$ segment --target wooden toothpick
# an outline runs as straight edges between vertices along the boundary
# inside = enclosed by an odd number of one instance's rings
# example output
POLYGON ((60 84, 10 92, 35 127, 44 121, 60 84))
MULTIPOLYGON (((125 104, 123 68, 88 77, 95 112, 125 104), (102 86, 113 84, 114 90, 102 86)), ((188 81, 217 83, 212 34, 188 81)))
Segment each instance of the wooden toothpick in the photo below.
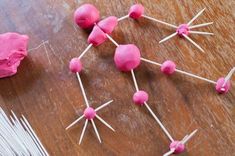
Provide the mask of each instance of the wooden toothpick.
POLYGON ((133 70, 131 70, 132 78, 133 79, 136 90, 137 91, 139 91, 139 89, 135 75, 133 70))
POLYGON ((204 50, 196 43, 189 37, 187 35, 183 34, 184 37, 195 46, 201 51, 204 52, 204 50))
POLYGON ((82 132, 79 140, 79 146, 81 144, 83 137, 85 133, 88 122, 88 119, 86 119, 82 132))
POLYGON ((93 119, 91 119, 91 122, 93 126, 95 132, 100 143, 101 143, 100 135, 99 134, 93 119))
POLYGON ((153 117, 157 122, 160 126, 164 132, 171 141, 174 141, 173 137, 172 137, 165 127, 158 118, 155 114, 151 109, 147 103, 145 102, 144 104, 153 117))
POLYGON ((77 78, 79 82, 80 86, 83 96, 83 97, 85 101, 86 106, 89 107, 89 103, 86 95, 85 90, 82 83, 79 73, 77 71, 76 76, 77 74, 77 78))
POLYGON ((88 51, 93 45, 94 44, 89 44, 87 47, 81 54, 78 58, 81 59, 88 51))
POLYGON ((205 8, 202 10, 190 20, 187 24, 189 27, 193 22, 193 21, 197 19, 205 10, 207 8, 205 8))
POLYGON ((213 24, 213 22, 209 22, 207 23, 206 23, 195 25, 188 27, 191 29, 198 28, 206 26, 213 24))

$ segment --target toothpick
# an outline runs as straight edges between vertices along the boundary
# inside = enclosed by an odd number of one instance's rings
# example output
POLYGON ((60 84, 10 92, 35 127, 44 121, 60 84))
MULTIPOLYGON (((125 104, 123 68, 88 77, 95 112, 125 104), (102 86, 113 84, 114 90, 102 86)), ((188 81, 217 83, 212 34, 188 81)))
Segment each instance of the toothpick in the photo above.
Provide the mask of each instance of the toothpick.
POLYGON ((79 146, 81 144, 85 131, 88 123, 88 119, 86 119, 82 132, 79 140, 79 146))
POLYGON ((189 135, 187 134, 181 141, 181 143, 187 138, 188 138, 189 135))
POLYGON ((156 19, 146 15, 142 15, 142 17, 143 17, 150 20, 163 24, 173 28, 176 28, 177 30, 177 26, 173 25, 174 24, 167 23, 163 21, 156 19))
POLYGON ((174 153, 175 149, 173 150, 171 150, 164 154, 163 156, 168 156, 174 153))
POLYGON ((28 128, 29 128, 29 132, 31 132, 39 144, 40 146, 43 150, 46 155, 46 156, 50 156, 49 155, 46 150, 44 146, 42 144, 40 140, 32 128, 28 121, 25 117, 26 116, 22 115, 23 120, 28 128))
POLYGON ((89 52, 88 51, 93 45, 94 44, 89 44, 87 47, 81 54, 78 58, 80 59, 87 53, 85 52, 89 52))
POLYGON ((190 38, 186 35, 184 33, 183 36, 195 46, 200 50, 203 52, 205 51, 197 44, 190 38))
POLYGON ((77 74, 77 78, 79 82, 82 93, 85 101, 86 106, 89 107, 89 105, 85 91, 79 74, 77 71, 76 76, 77 74))
POLYGON ((103 104, 94 110, 96 111, 96 112, 107 106, 114 101, 112 100, 109 101, 103 104))
POLYGON ((197 129, 193 131, 187 138, 182 141, 183 145, 184 144, 188 141, 197 133, 198 129, 197 129))
POLYGON ((233 74, 234 72, 235 74, 235 67, 233 67, 225 78, 225 80, 222 86, 223 87, 224 87, 226 83, 230 80, 233 74))
POLYGON ((177 35, 177 32, 174 33, 166 37, 160 41, 159 42, 159 43, 163 43, 164 42, 177 35))
POLYGON ((20 142, 20 141, 16 135, 13 130, 13 126, 9 119, 5 113, 2 109, 0 106, 0 131, 2 134, 3 139, 7 142, 5 143, 9 145, 11 150, 15 153, 24 154, 28 152, 26 151, 24 147, 20 148, 22 146, 20 142))
POLYGON ((186 24, 189 26, 193 23, 194 19, 195 20, 204 12, 206 8, 205 8, 202 10, 195 16, 186 24))
POLYGON ((139 89, 136 79, 135 75, 133 70, 131 70, 131 72, 134 83, 136 90, 137 91, 139 91, 139 89))
MULTIPOLYGON (((27 155, 30 154, 29 151, 33 154, 35 154, 36 153, 34 148, 31 148, 35 145, 30 146, 29 147, 25 141, 26 137, 27 136, 22 136, 22 131, 20 131, 18 124, 16 120, 15 121, 11 115, 10 117, 12 124, 12 128, 14 135, 15 133, 15 138, 16 136, 18 141, 19 141, 21 148, 25 151, 27 155)), ((31 141, 31 137, 29 140, 26 141, 30 142, 31 141)))
POLYGON ((96 114, 97 119, 99 120, 105 125, 113 131, 115 132, 115 131, 110 124, 109 124, 105 121, 98 115, 96 114))
POLYGON ((22 125, 12 110, 11 112, 13 116, 13 117, 11 115, 10 118, 11 120, 14 125, 13 125, 15 133, 16 133, 24 146, 25 150, 27 148, 29 148, 32 153, 37 154, 44 154, 43 151, 38 143, 35 139, 34 136, 26 126, 25 127, 23 126, 22 125), (26 128, 26 132, 25 130, 26 128), (14 117, 14 120, 13 118, 14 117))
POLYGON ((10 146, 6 141, 5 139, 4 141, 4 137, 3 139, 1 135, 0 138, 0 145, 3 147, 5 147, 0 149, 2 154, 5 155, 15 155, 14 151, 12 150, 10 146))
POLYGON ((162 64, 149 60, 141 57, 141 60, 148 63, 156 65, 161 67, 162 64))
POLYGON ((191 26, 188 28, 191 29, 207 26, 213 24, 213 22, 208 22, 210 23, 205 23, 191 26))
POLYGON ((112 37, 107 34, 106 35, 111 42, 118 47, 119 45, 112 37))
POLYGON ((194 34, 208 35, 215 35, 213 33, 207 32, 193 31, 189 31, 189 33, 194 34))
POLYGON ((91 119, 92 124, 98 139, 101 144, 101 140, 97 129, 93 119, 91 119))
POLYGON ((202 80, 206 81, 213 84, 216 84, 216 82, 212 80, 206 78, 200 77, 202 76, 197 76, 197 75, 186 72, 178 69, 175 69, 175 71, 188 76, 202 80))
POLYGON ((84 115, 81 116, 68 126, 66 129, 67 130, 73 126, 82 119, 84 118, 84 115))
POLYGON ((29 123, 23 115, 19 120, 13 111, 11 111, 12 115, 8 117, 2 109, 1 107, 0 110, 0 155, 30 155, 47 156, 49 155, 41 143, 39 139, 33 130, 29 123))
POLYGON ((145 102, 144 104, 153 117, 157 122, 168 137, 173 143, 174 140, 170 134, 161 122, 151 109, 147 103, 145 102))
POLYGON ((118 18, 118 22, 128 18, 129 16, 130 15, 125 15, 125 16, 118 18))

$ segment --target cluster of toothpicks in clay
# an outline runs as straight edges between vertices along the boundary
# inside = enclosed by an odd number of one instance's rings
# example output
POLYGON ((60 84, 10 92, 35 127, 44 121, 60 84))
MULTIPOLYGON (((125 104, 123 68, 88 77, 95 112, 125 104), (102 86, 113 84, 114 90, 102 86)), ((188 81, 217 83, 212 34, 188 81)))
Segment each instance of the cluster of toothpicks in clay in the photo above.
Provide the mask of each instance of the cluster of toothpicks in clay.
POLYGON ((84 114, 67 127, 66 129, 70 128, 82 119, 85 118, 85 124, 83 128, 79 142, 80 144, 84 135, 88 122, 91 121, 96 134, 101 143, 101 140, 97 129, 94 122, 94 118, 96 118, 106 125, 109 128, 114 131, 114 129, 99 116, 97 115, 97 111, 106 106, 112 102, 112 100, 106 103, 95 109, 90 106, 85 93, 79 73, 81 72, 82 68, 81 58, 86 54, 91 47, 95 47, 103 43, 108 39, 117 46, 114 56, 114 61, 117 69, 123 72, 131 72, 132 77, 136 91, 133 96, 133 100, 136 105, 142 106, 144 105, 156 121, 160 126, 171 142, 169 148, 171 150, 163 155, 166 156, 173 154, 177 154, 182 153, 185 149, 185 143, 191 139, 197 131, 197 129, 188 135, 187 135, 181 140, 175 140, 170 134, 152 110, 147 102, 148 100, 148 94, 145 90, 140 90, 135 76, 134 70, 140 65, 141 61, 155 65, 159 66, 162 73, 167 75, 171 75, 176 72, 195 78, 206 81, 215 85, 216 91, 219 93, 227 93, 230 88, 230 79, 235 70, 235 68, 232 69, 225 78, 223 77, 219 78, 217 82, 181 70, 176 68, 176 65, 173 61, 169 60, 166 61, 161 64, 142 57, 141 56, 139 48, 133 44, 128 44, 120 45, 110 36, 113 31, 120 21, 129 18, 135 19, 144 18, 151 20, 156 22, 176 29, 176 32, 162 40, 161 43, 167 40, 176 35, 178 35, 186 39, 203 52, 202 48, 191 39, 189 38, 189 34, 199 34, 212 35, 212 33, 194 31, 190 30, 193 29, 213 24, 211 23, 213 22, 200 24, 192 26, 191 25, 196 18, 200 16, 205 9, 201 11, 186 24, 182 24, 178 26, 173 25, 146 15, 144 13, 144 8, 141 4, 136 4, 131 7, 128 14, 120 18, 114 16, 110 16, 104 19, 100 20, 99 12, 96 7, 91 4, 84 4, 77 9, 74 14, 74 20, 76 24, 80 27, 84 29, 92 29, 87 41, 88 41, 88 47, 83 51, 79 57, 73 58, 70 62, 70 68, 71 72, 76 73, 82 92, 87 108, 85 109, 84 114))

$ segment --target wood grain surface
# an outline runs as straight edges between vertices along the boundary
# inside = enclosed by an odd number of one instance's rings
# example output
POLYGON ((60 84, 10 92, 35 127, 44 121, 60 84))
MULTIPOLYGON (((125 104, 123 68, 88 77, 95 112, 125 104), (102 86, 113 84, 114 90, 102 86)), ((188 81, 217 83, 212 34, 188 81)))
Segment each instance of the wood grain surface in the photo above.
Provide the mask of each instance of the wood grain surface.
MULTIPOLYGON (((82 59, 85 69, 81 76, 90 104, 96 107, 107 101, 114 99, 113 103, 98 113, 116 129, 115 134, 96 119, 96 124, 100 133, 103 143, 99 144, 91 124, 89 124, 82 143, 79 147, 78 142, 84 122, 84 120, 68 131, 64 129, 73 121, 82 114, 85 104, 75 75, 69 72, 68 65, 71 58, 79 55, 86 48, 88 32, 80 29, 73 22, 73 11, 83 3, 93 3, 100 11, 102 18, 112 15, 119 17, 126 15, 130 6, 136 2, 131 0, 51 0, 0 0, 0 33, 12 31, 30 35, 29 53, 27 58, 22 63, 16 76, 0 80, 0 104, 6 112, 13 110, 19 115, 24 114, 28 119, 50 154, 58 156, 72 156, 76 155, 83 156, 105 155, 112 156, 159 156, 167 151, 170 141, 150 114, 145 107, 139 107, 133 104, 132 97, 135 90, 130 73, 122 73, 117 70, 113 61, 115 46, 109 41, 96 48, 92 48, 82 59), (45 49, 40 45, 43 40, 48 42, 45 49)), ((235 64, 234 41, 235 29, 234 25, 235 19, 235 2, 231 0, 144 0, 138 2, 145 6, 145 14, 177 25, 188 21, 198 12, 206 6, 207 10, 193 23, 215 22, 212 26, 204 27, 197 30, 213 32, 215 36, 190 35, 206 52, 202 53, 186 40, 175 37, 159 46, 158 42, 167 35, 171 34, 174 30, 166 26, 143 19, 136 21, 129 19, 120 22, 112 36, 120 44, 135 43, 140 49, 143 57, 159 62, 170 59, 176 62, 178 68, 216 81, 220 77, 226 75, 235 64)), ((150 98, 148 103, 175 139, 181 139, 188 133, 197 128, 199 132, 187 145, 187 151, 181 155, 200 156, 235 156, 235 77, 231 78, 233 87, 227 95, 218 95, 214 89, 214 85, 179 74, 168 77, 162 74, 159 67, 144 63, 135 71, 140 88, 146 90, 149 94, 150 98)))

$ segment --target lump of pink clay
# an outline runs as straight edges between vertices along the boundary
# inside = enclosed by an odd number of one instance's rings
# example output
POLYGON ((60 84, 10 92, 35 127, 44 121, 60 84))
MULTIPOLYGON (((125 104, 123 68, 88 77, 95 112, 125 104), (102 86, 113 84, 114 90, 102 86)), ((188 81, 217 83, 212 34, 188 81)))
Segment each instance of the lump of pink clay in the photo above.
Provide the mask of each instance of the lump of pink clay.
POLYGON ((176 66, 174 62, 170 60, 168 60, 164 62, 161 66, 161 72, 162 72, 167 75, 170 75, 174 73, 176 68, 176 66))
POLYGON ((30 38, 26 35, 22 35, 15 33, 14 33, 8 32, 10 33, 0 34, 0 78, 8 77, 13 75, 17 73, 17 69, 21 62, 27 55, 28 39, 30 38))
POLYGON ((117 68, 121 71, 129 71, 138 67, 140 63, 140 52, 138 48, 133 44, 129 44, 125 45, 120 45, 116 48, 114 57, 114 61, 116 65, 117 68))
POLYGON ((80 72, 81 72, 82 68, 82 64, 79 58, 75 58, 71 59, 69 66, 71 72, 75 73, 80 72))
POLYGON ((84 4, 78 8, 74 13, 74 20, 77 25, 82 28, 85 29, 93 27, 95 23, 99 21, 100 17, 99 12, 96 7, 91 4, 84 4))
POLYGON ((185 148, 185 145, 183 144, 179 141, 173 141, 172 143, 171 141, 170 148, 171 150, 175 149, 174 152, 174 154, 179 154, 183 152, 184 152, 185 148))
POLYGON ((88 40, 87 40, 89 44, 94 44, 92 45, 97 46, 101 44, 106 41, 107 37, 105 33, 97 26, 94 26, 94 27, 88 38, 88 40))
POLYGON ((113 30, 114 30, 118 23, 118 21, 117 17, 113 16, 110 16, 102 20, 97 24, 100 28, 101 30, 108 34, 111 34, 113 30))
POLYGON ((140 105, 141 106, 146 102, 148 101, 148 93, 144 91, 140 90, 141 91, 137 91, 133 96, 133 100, 136 105, 140 105))
POLYGON ((95 110, 91 107, 89 107, 84 110, 84 114, 85 118, 89 120, 94 119, 96 114, 95 110))
POLYGON ((216 83, 216 87, 215 85, 216 91, 220 94, 227 93, 229 90, 231 86, 231 84, 229 80, 226 82, 224 86, 223 85, 225 81, 224 77, 222 77, 218 79, 216 83))
POLYGON ((134 18, 132 19, 137 19, 141 17, 144 13, 144 9, 143 5, 139 4, 135 4, 134 6, 133 4, 129 10, 129 17, 134 18))
POLYGON ((189 33, 189 26, 186 24, 182 24, 180 25, 179 25, 176 31, 179 36, 182 37, 184 36, 182 35, 188 35, 189 33))

